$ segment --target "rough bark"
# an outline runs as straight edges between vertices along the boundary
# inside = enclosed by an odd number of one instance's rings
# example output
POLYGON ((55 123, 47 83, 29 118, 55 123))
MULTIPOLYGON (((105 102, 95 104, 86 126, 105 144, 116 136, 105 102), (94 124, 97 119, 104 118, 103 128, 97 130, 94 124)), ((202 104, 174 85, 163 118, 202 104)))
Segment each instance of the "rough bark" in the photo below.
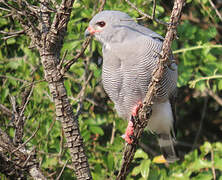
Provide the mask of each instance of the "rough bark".
MULTIPOLYGON (((63 76, 60 71, 57 67, 60 61, 59 57, 61 48, 63 44, 64 37, 66 32, 67 26, 71 12, 72 7, 74 0, 64 1, 63 0, 61 4, 59 9, 55 16, 49 31, 48 32, 47 28, 43 35, 41 40, 42 44, 41 48, 38 48, 40 53, 41 60, 44 70, 45 78, 48 83, 50 91, 53 97, 53 100, 55 104, 56 112, 57 119, 61 121, 67 143, 67 147, 69 148, 77 179, 82 180, 92 179, 87 158, 85 154, 83 144, 83 140, 80 134, 79 128, 78 121, 75 117, 70 103, 68 99, 66 89, 65 89, 63 76)), ((45 23, 47 27, 49 23, 49 17, 45 16, 45 23)))
POLYGON ((26 177, 26 174, 30 173, 30 174, 33 178, 34 179, 40 179, 44 180, 46 179, 38 167, 38 164, 36 160, 35 155, 33 152, 28 151, 23 147, 19 148, 15 146, 9 136, 4 132, 0 129, 0 172, 4 174, 8 177, 10 177, 16 179, 22 178, 22 179, 26 177))
MULTIPOLYGON (((66 33, 67 27, 74 1, 75 0, 62 0, 56 11, 54 18, 51 23, 50 13, 53 13, 49 8, 49 0, 40 0, 40 5, 39 9, 33 10, 27 2, 22 0, 17 2, 17 7, 12 6, 8 1, 1 0, 2 3, 10 9, 11 9, 13 13, 13 17, 18 20, 24 29, 25 33, 30 36, 32 42, 32 46, 37 48, 40 54, 41 61, 44 69, 45 78, 48 83, 49 88, 52 95, 55 106, 57 119, 61 121, 62 126, 66 139, 67 143, 67 147, 69 148, 72 161, 76 176, 77 180, 83 180, 92 179, 87 158, 85 154, 83 144, 83 140, 80 134, 79 128, 78 121, 73 112, 72 107, 68 99, 66 90, 64 84, 63 74, 61 74, 61 66, 59 65, 60 59, 60 51, 62 47, 64 38, 66 33)), ((36 178, 44 179, 42 176, 42 178, 35 172, 38 172, 38 167, 33 165, 34 166, 29 166, 28 171, 32 176, 36 175, 36 178)), ((19 156, 18 159, 25 159, 29 158, 22 154, 23 158, 19 156)), ((14 154, 21 152, 20 150, 16 150, 14 154)), ((2 146, 2 151, 7 147, 2 146)), ((1 159, 6 159, 6 157, 1 157, 1 159)), ((21 140, 21 137, 18 139, 21 140)))
POLYGON ((176 35, 176 29, 180 19, 182 11, 182 7, 183 7, 185 1, 183 0, 175 0, 174 3, 173 9, 171 15, 170 22, 168 26, 166 36, 164 40, 162 49, 160 55, 159 62, 157 68, 154 70, 152 80, 150 84, 149 83, 148 91, 145 98, 143 103, 143 107, 139 110, 139 115, 135 118, 134 129, 134 143, 132 144, 127 144, 124 151, 124 155, 120 171, 119 172, 117 178, 117 180, 122 180, 126 179, 127 173, 128 175, 129 166, 134 156, 138 142, 139 139, 145 127, 146 127, 152 112, 151 105, 152 107, 153 101, 153 100, 158 89, 158 84, 160 81, 163 75, 166 66, 167 66, 168 62, 168 58, 170 54, 171 46, 172 41, 175 39, 176 35))

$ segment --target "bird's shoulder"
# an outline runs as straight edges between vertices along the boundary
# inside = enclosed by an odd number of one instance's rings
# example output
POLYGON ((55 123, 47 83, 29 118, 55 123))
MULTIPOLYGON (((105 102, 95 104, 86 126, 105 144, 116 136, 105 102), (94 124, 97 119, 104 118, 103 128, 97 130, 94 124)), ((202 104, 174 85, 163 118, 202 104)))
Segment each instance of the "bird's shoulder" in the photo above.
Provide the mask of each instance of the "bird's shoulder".
POLYGON ((128 35, 122 42, 114 43, 107 44, 104 49, 104 55, 108 54, 110 55, 111 54, 119 59, 123 59, 121 60, 127 59, 128 62, 130 56, 130 59, 134 59, 138 57, 148 56, 152 56, 155 54, 160 52, 162 45, 162 41, 158 39, 156 39, 148 35, 140 33, 137 33, 133 35, 128 35))

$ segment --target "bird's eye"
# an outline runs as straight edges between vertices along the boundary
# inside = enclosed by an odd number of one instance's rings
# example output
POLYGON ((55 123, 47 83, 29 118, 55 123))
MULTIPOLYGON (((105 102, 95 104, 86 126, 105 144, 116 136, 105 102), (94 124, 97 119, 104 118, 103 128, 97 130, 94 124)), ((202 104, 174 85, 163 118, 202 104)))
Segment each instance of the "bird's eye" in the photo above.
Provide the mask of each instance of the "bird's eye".
POLYGON ((100 21, 95 24, 99 25, 97 26, 104 27, 106 23, 104 21, 100 21))

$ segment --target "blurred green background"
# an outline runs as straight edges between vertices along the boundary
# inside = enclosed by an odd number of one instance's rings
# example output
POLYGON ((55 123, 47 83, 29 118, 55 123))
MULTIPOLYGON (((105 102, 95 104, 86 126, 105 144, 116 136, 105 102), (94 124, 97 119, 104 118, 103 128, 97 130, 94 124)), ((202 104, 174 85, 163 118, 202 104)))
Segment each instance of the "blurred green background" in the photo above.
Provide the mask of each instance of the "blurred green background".
MULTIPOLYGON (((222 180, 222 101, 222 22, 208 0, 188 0, 183 12, 178 30, 178 39, 173 42, 172 48, 179 67, 177 115, 177 147, 181 160, 168 166, 154 162, 153 158, 161 153, 159 149, 155 136, 148 132, 144 133, 134 159, 127 179, 146 180, 173 180, 204 180, 217 179, 222 180)), ((12 110, 9 96, 15 96, 18 104, 22 102, 21 95, 25 89, 30 86, 33 78, 35 83, 33 93, 25 111, 26 118, 24 140, 26 140, 40 124, 40 128, 34 138, 27 144, 27 148, 36 147, 37 157, 44 174, 50 179, 56 179, 64 164, 70 157, 66 147, 63 133, 60 125, 55 116, 55 108, 47 84, 44 80, 43 70, 38 52, 34 49, 30 49, 30 40, 27 36, 23 35, 6 39, 4 34, 0 32, 0 103, 12 110)), ((124 141, 120 136, 124 133, 127 123, 118 117, 111 102, 103 90, 101 83, 101 69, 102 59, 101 46, 97 41, 92 41, 86 51, 84 56, 77 61, 65 75, 65 86, 75 114, 80 107, 79 121, 81 133, 84 139, 85 147, 94 180, 114 179, 121 163, 122 154, 124 147, 124 141), (91 71, 93 74, 84 92, 83 103, 79 102, 80 92, 91 71)), ((68 51, 66 59, 71 59, 79 50, 84 40, 84 32, 90 20, 100 5, 100 0, 76 0, 73 7, 71 18, 68 25, 68 29, 61 55, 68 51)), ((142 17, 123 0, 107 0, 104 9, 124 11, 134 18, 142 17)), ((6 16, 6 12, 0 10, 0 30, 5 32, 22 30, 20 24, 11 18, 6 16)), ((168 22, 173 5, 173 1, 165 1, 157 0, 156 17, 163 21, 168 22)), ((145 19, 138 22, 164 36, 166 32, 166 27, 150 20, 145 19)), ((0 111, 0 127, 13 137, 14 131, 10 126, 11 117, 7 116, 0 111)), ((152 1, 135 0, 135 5, 144 12, 150 15, 152 14, 152 1)), ((62 175, 61 179, 75 179, 69 160, 62 175)), ((215 0, 214 4, 222 15, 222 0, 215 0)), ((0 174, 1 179, 5 179, 4 175, 0 174)))

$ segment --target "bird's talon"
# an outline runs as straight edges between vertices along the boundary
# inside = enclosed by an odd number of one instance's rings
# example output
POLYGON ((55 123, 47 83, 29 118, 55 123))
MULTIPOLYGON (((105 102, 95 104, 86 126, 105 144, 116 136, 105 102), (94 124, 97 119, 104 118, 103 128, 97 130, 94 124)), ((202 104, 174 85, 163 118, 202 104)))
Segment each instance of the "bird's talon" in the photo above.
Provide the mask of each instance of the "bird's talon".
POLYGON ((135 107, 134 105, 132 112, 132 116, 137 116, 139 110, 142 106, 142 102, 140 100, 135 107))

